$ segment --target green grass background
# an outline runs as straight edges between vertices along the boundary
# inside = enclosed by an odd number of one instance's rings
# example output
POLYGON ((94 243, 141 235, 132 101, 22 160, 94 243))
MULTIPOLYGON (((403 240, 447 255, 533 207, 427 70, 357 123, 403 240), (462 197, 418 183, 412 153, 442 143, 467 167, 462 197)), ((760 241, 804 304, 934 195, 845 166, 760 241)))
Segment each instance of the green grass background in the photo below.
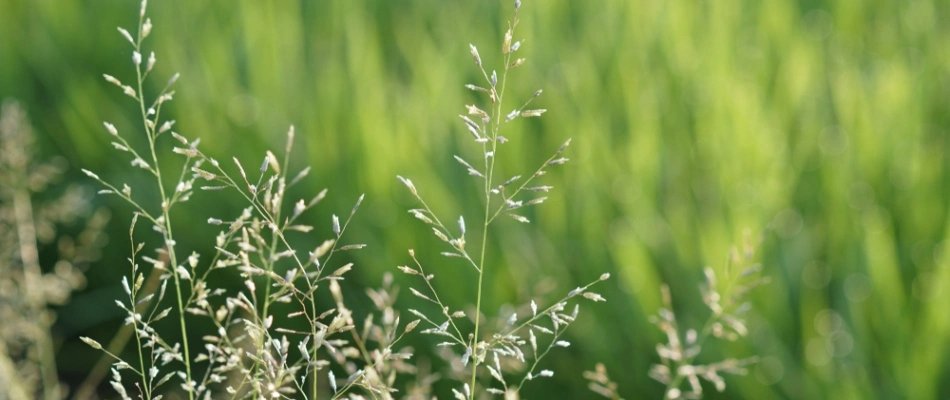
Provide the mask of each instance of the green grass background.
MULTIPOLYGON (((772 283, 754 294, 748 341, 726 346, 709 346, 707 357, 759 355, 763 361, 745 377, 727 377, 727 393, 709 398, 790 399, 935 399, 950 396, 950 244, 946 238, 950 192, 950 24, 950 3, 935 0, 813 1, 604 0, 600 1, 526 0, 517 39, 527 39, 519 53, 529 61, 510 78, 511 99, 546 90, 534 105, 550 110, 541 118, 507 124, 508 143, 499 155, 505 176, 532 170, 569 137, 568 164, 544 178, 556 188, 549 201, 527 215, 536 223, 525 226, 504 219, 492 234, 486 310, 527 300, 541 283, 554 283, 557 291, 539 298, 543 302, 610 271, 614 277, 598 288, 609 302, 585 307, 570 335, 573 346, 552 355, 543 366, 556 371, 555 378, 528 386, 529 398, 591 398, 580 373, 603 361, 627 399, 658 398, 663 386, 645 377, 662 334, 646 320, 659 306, 659 284, 670 283, 682 322, 700 325, 707 315, 697 289, 703 266, 723 267, 729 249, 747 228, 764 235, 760 258, 772 283)), ((497 66, 510 2, 445 0, 217 1, 153 0, 149 6, 154 29, 146 44, 159 55, 153 90, 175 71, 182 75, 169 111, 182 135, 202 138, 202 149, 221 160, 235 156, 256 167, 266 148, 281 150, 288 125, 298 128, 294 167, 314 166, 304 195, 329 186, 331 197, 311 219, 326 235, 331 213, 345 214, 361 192, 368 195, 348 237, 370 246, 357 254, 348 294, 358 303, 362 286, 379 284, 381 274, 410 261, 405 250, 413 247, 440 276, 440 285, 455 304, 474 297, 472 273, 438 257, 435 239, 405 211, 414 204, 394 175, 410 177, 430 203, 450 221, 461 212, 475 222, 480 205, 476 186, 451 156, 479 157, 457 115, 478 98, 462 85, 481 82, 467 45, 478 45, 487 67, 497 66)), ((77 169, 84 167, 115 183, 128 182, 146 195, 145 177, 112 150, 100 121, 109 120, 130 136, 137 125, 135 103, 101 79, 102 72, 132 82, 131 49, 114 27, 134 28, 138 1, 1 0, 0 13, 0 96, 21 99, 30 113, 46 156, 62 155, 74 166, 70 178, 89 182, 77 169)), ((110 244, 101 261, 88 271, 90 285, 59 313, 61 376, 76 384, 96 356, 76 339, 83 334, 106 342, 122 318, 114 304, 128 251, 129 209, 110 198, 96 200, 115 208, 110 244)), ((238 197, 203 192, 179 212, 179 243, 206 250, 216 232, 203 222, 209 216, 227 218, 242 207, 238 197)), ((318 243, 317 237, 300 237, 305 248, 318 243)))

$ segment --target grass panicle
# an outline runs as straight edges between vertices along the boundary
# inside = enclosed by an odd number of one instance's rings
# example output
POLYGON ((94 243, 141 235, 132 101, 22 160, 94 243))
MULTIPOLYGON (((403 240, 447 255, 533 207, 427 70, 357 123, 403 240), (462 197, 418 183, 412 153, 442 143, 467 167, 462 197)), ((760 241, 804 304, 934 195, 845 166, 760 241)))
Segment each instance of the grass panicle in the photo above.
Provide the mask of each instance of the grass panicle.
POLYGON ((175 121, 162 118, 162 106, 173 99, 176 73, 158 93, 149 98, 143 90, 157 60, 154 51, 143 61, 144 41, 154 27, 142 1, 136 35, 121 27, 118 32, 132 45, 136 82, 132 87, 107 74, 104 78, 138 103, 148 147, 138 149, 131 138, 110 122, 104 125, 116 149, 152 178, 158 190, 157 209, 150 208, 130 185, 114 185, 90 171, 83 171, 106 187, 99 193, 117 196, 135 208, 129 232, 131 251, 128 275, 121 282, 126 297, 115 302, 127 315, 125 323, 133 328, 137 359, 127 360, 120 355, 122 341, 105 346, 90 337, 82 340, 113 359, 110 384, 122 398, 158 399, 165 392, 185 392, 189 398, 265 398, 288 397, 317 399, 326 391, 319 382, 326 381, 331 398, 342 398, 359 389, 371 397, 391 398, 396 375, 415 371, 406 361, 412 355, 394 347, 408 330, 393 307, 398 290, 387 277, 380 289, 367 292, 377 308, 360 324, 355 321, 339 283, 354 266, 341 260, 339 253, 360 250, 365 244, 347 242, 345 233, 362 202, 362 195, 344 218, 333 214, 327 223, 331 236, 309 249, 294 249, 289 236, 311 237, 318 229, 307 223, 307 213, 327 197, 326 189, 307 199, 288 200, 289 190, 308 176, 309 167, 289 176, 295 130, 290 127, 283 159, 267 150, 257 170, 235 157, 225 164, 201 151, 198 140, 189 140, 174 130, 175 121), (188 201, 196 191, 238 194, 247 205, 240 214, 231 216, 209 215, 206 223, 223 227, 211 246, 213 254, 181 254, 173 233, 175 207, 188 201), (182 342, 167 341, 155 324, 168 316, 177 317, 182 342), (214 286, 213 274, 234 274, 243 281, 243 290, 236 291, 214 286), (188 344, 190 325, 211 324, 213 334, 203 335, 201 348, 188 344), (183 158, 175 183, 166 182, 168 152, 183 158), (142 221, 161 236, 156 246, 148 250, 150 241, 139 241, 142 221), (329 306, 318 299, 320 288, 327 289, 334 301, 329 306))
MULTIPOLYGON (((666 335, 666 343, 657 345, 657 352, 661 362, 653 365, 648 375, 665 386, 663 393, 664 400, 686 399, 701 399, 703 395, 702 379, 711 383, 718 392, 724 391, 726 386, 723 374, 747 375, 747 367, 759 359, 755 356, 741 359, 731 358, 705 364, 696 362, 709 338, 714 338, 729 341, 736 341, 746 337, 749 333, 745 316, 753 306, 743 298, 752 290, 769 282, 769 278, 761 276, 761 264, 754 262, 757 241, 746 230, 742 248, 733 248, 722 272, 726 280, 720 281, 715 270, 709 266, 704 269, 705 282, 700 287, 703 300, 711 313, 701 328, 685 328, 680 325, 674 311, 670 288, 666 285, 661 286, 662 306, 650 320, 666 335)), ((619 399, 618 385, 609 378, 604 364, 598 364, 594 371, 587 371, 584 375, 592 391, 610 399, 619 399)))
MULTIPOLYGON (((326 188, 307 198, 295 198, 295 186, 307 179, 309 167, 293 173, 290 160, 297 132, 290 126, 282 157, 266 150, 258 160, 218 159, 202 150, 199 139, 187 139, 161 111, 174 98, 175 73, 156 94, 145 93, 158 57, 143 47, 154 26, 142 1, 135 33, 119 27, 120 36, 131 44, 135 81, 131 86, 108 74, 104 79, 137 103, 142 125, 137 130, 103 123, 114 149, 151 180, 152 190, 111 182, 90 171, 83 171, 106 187, 99 193, 117 196, 133 208, 129 232, 128 274, 120 280, 124 296, 114 302, 123 310, 128 334, 119 334, 105 346, 91 337, 81 339, 109 359, 110 385, 121 398, 159 399, 166 393, 178 393, 191 399, 331 398, 427 398, 438 379, 453 379, 452 395, 461 400, 497 395, 518 399, 526 383, 556 376, 541 362, 552 350, 572 346, 563 333, 577 320, 581 302, 603 302, 605 298, 590 288, 611 276, 607 273, 551 302, 531 302, 492 317, 485 313, 485 274, 502 268, 488 256, 493 231, 501 224, 530 223, 526 209, 544 203, 553 187, 539 182, 544 175, 570 161, 564 155, 572 140, 566 140, 536 168, 516 175, 503 170, 497 160, 506 153, 505 127, 519 119, 542 117, 548 110, 532 106, 543 92, 539 89, 516 103, 507 99, 506 86, 526 60, 518 55, 526 41, 518 36, 520 1, 516 1, 500 46, 501 66, 488 69, 475 45, 468 47, 483 82, 464 86, 482 96, 483 103, 467 105, 459 118, 479 154, 475 163, 458 154, 453 157, 476 183, 483 207, 449 218, 439 217, 412 180, 398 176, 419 205, 408 212, 428 227, 443 249, 440 255, 463 263, 477 284, 471 304, 449 304, 436 279, 439 269, 425 266, 425 258, 409 249, 410 264, 398 267, 416 282, 408 291, 425 306, 407 309, 408 321, 396 307, 399 290, 390 274, 383 275, 381 288, 365 290, 374 308, 354 311, 341 283, 355 266, 344 253, 362 249, 367 245, 349 240, 346 233, 364 199, 359 195, 349 212, 314 219, 312 211, 328 196, 326 188), (173 233, 181 224, 173 212, 199 192, 241 199, 244 209, 232 215, 210 209, 205 222, 221 229, 208 245, 186 254, 173 233), (435 338, 437 351, 449 364, 444 375, 414 364, 412 349, 401 344, 408 333, 435 338), (159 330, 160 320, 173 318, 181 339, 159 330), (219 273, 241 280, 238 289, 216 285, 219 273), (134 341, 135 357, 124 358, 126 341, 134 341), (197 330, 201 330, 200 343, 188 343, 197 330), (399 378, 414 375, 414 382, 399 378), (174 159, 180 167, 171 171, 174 159), (158 198, 142 197, 142 191, 158 198)), ((762 282, 757 265, 747 266, 755 251, 748 244, 742 253, 735 252, 724 274, 731 280, 721 286, 713 269, 707 269, 703 297, 712 314, 701 330, 680 330, 667 286, 662 287, 664 306, 653 320, 667 336, 667 343, 657 346, 661 361, 650 375, 666 385, 665 399, 702 397, 702 378, 723 389, 722 373, 742 373, 755 358, 703 364, 694 363, 708 337, 735 340, 747 334, 742 295, 762 282)), ((584 375, 593 392, 619 400, 618 388, 602 364, 584 375)), ((98 379, 94 370, 89 382, 93 387, 98 379)))
POLYGON ((604 301, 603 297, 588 288, 610 276, 605 274, 597 280, 574 290, 548 307, 541 309, 532 300, 529 313, 498 316, 504 322, 499 330, 488 332, 490 324, 483 316, 484 278, 487 269, 501 267, 488 264, 489 228, 502 216, 526 224, 530 220, 522 214, 525 208, 540 205, 546 198, 535 193, 549 191, 551 187, 535 183, 551 169, 569 161, 561 156, 571 142, 567 140, 533 172, 505 178, 495 162, 509 140, 502 134, 505 126, 518 118, 540 117, 547 110, 528 107, 543 93, 540 89, 509 111, 506 90, 508 80, 525 61, 517 52, 525 41, 516 37, 521 3, 516 1, 500 50, 502 61, 501 69, 489 71, 483 62, 477 46, 470 44, 469 49, 475 64, 484 80, 482 84, 466 84, 467 88, 485 96, 485 105, 465 105, 467 113, 459 116, 476 147, 480 148, 481 162, 470 162, 458 155, 453 156, 469 175, 476 179, 482 190, 484 208, 476 216, 476 230, 468 229, 464 215, 457 216, 457 224, 448 224, 434 212, 410 178, 398 177, 422 207, 408 210, 415 217, 430 227, 434 235, 447 248, 441 254, 447 257, 462 259, 475 275, 477 286, 473 309, 466 313, 464 305, 445 304, 434 281, 437 272, 426 268, 412 249, 409 253, 413 264, 399 267, 404 273, 420 277, 423 286, 411 289, 413 296, 431 304, 438 313, 410 310, 426 328, 419 332, 437 337, 442 341, 437 345, 457 352, 449 353, 456 378, 462 384, 452 391, 458 399, 475 399, 483 391, 488 393, 516 397, 526 382, 553 376, 554 372, 540 367, 540 361, 553 348, 570 346, 561 337, 567 327, 576 319, 579 307, 568 304, 578 296, 593 301, 604 301), (468 245, 468 233, 475 235, 477 240, 474 249, 468 245))

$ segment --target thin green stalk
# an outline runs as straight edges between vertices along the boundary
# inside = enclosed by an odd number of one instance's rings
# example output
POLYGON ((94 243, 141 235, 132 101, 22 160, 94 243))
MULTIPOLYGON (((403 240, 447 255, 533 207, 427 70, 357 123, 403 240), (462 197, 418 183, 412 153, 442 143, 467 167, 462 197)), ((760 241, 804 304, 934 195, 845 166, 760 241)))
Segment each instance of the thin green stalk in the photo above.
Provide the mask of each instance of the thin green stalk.
MULTIPOLYGON (((270 274, 265 274, 265 293, 263 306, 261 316, 261 321, 266 320, 268 314, 268 310, 271 303, 269 299, 271 294, 272 278, 270 274)), ((270 253, 265 261, 266 271, 273 272, 276 262, 272 260, 276 252, 276 248, 278 244, 278 235, 275 233, 271 240, 269 252, 270 253)), ((279 220, 280 216, 278 209, 274 217, 274 223, 279 220)))
MULTIPOLYGON (((186 383, 189 399, 194 400, 194 391, 191 387, 192 378, 190 353, 189 349, 187 328, 184 315, 185 311, 180 280, 177 270, 178 263, 175 249, 169 209, 170 205, 164 187, 155 147, 156 132, 154 127, 150 128, 148 116, 146 109, 143 88, 143 75, 141 64, 136 64, 137 96, 145 132, 149 142, 149 146, 152 159, 152 170, 157 182, 160 193, 162 214, 164 221, 164 239, 169 258, 176 291, 176 297, 179 314, 179 319, 182 337, 182 344, 184 355, 184 363, 186 370, 186 383)), ((140 13, 135 50, 141 54, 141 46, 143 39, 144 10, 140 13)), ((158 121, 159 112, 156 112, 155 121, 158 121)))
MULTIPOLYGON (((97 387, 104 377, 111 364, 108 355, 103 355, 96 363, 89 374, 79 387, 75 392, 74 399, 85 400, 93 399, 97 387)), ((134 325, 124 325, 116 334, 105 348, 109 352, 114 353, 121 352, 127 343, 131 335, 137 334, 136 329, 134 325)), ((143 290, 147 293, 153 293, 157 290, 160 280, 161 270, 153 268, 149 275, 146 279, 143 290)), ((140 352, 140 366, 144 365, 142 362, 142 355, 140 352)), ((141 343, 139 340, 137 348, 141 348, 141 343)), ((154 307, 153 313, 158 308, 154 307)), ((135 245, 133 241, 133 251, 135 245)))
MULTIPOLYGON (((315 298, 312 291, 309 293, 310 299, 310 303, 313 314, 312 316, 308 316, 311 328, 311 337, 315 340, 317 333, 316 319, 318 314, 317 314, 315 298)), ((308 368, 312 369, 311 388, 312 400, 318 400, 318 372, 317 368, 310 368, 308 365, 308 368)), ((314 362, 317 362, 317 346, 315 342, 312 346, 314 362)))
MULTIPOLYGON (((474 334, 472 341, 472 366, 471 383, 470 400, 474 399, 475 387, 477 375, 477 365, 480 321, 482 292, 487 236, 488 226, 489 222, 488 218, 489 214, 490 201, 486 201, 485 222, 484 220, 480 260, 478 272, 478 280, 474 334)), ((491 172, 487 176, 486 182, 490 182, 491 172)), ((490 197, 490 190, 487 192, 490 197)))
MULTIPOLYGON (((278 234, 275 232, 271 239, 271 241, 266 258, 262 256, 263 263, 268 274, 265 274, 265 285, 261 314, 258 319, 265 333, 260 336, 260 340, 256 343, 257 349, 260 353, 264 353, 267 340, 266 336, 268 336, 266 322, 268 315, 269 307, 271 303, 270 299, 272 282, 272 278, 270 273, 272 273, 276 263, 273 259, 278 242, 278 234)), ((280 208, 274 211, 275 213, 271 222, 276 226, 280 216, 280 208)), ((258 181, 257 187, 260 187, 264 174, 262 173, 258 181)), ((256 192, 253 197, 255 201, 259 198, 256 192)), ((257 366, 255 366, 254 374, 257 373, 257 366)), ((261 205, 264 210, 267 206, 261 205)))
MULTIPOLYGON (((511 57, 511 53, 507 52, 504 56, 504 67, 501 79, 501 90, 492 82, 484 68, 480 68, 486 80, 490 83, 496 100, 491 110, 491 118, 492 124, 490 141, 492 156, 486 158, 485 199, 484 217, 478 274, 477 296, 476 301, 474 335, 472 341, 472 364, 470 400, 474 399, 477 377, 479 332, 480 328, 481 303, 483 291, 483 283, 488 233, 488 227, 494 218, 491 214, 491 193, 495 162, 497 155, 497 141, 501 127, 503 112, 502 106, 511 57)), ((512 33, 517 23, 517 8, 510 29, 512 33)))
POLYGON ((133 218, 129 232, 129 236, 132 250, 131 265, 133 283, 129 295, 131 310, 133 314, 132 319, 132 330, 134 334, 138 351, 139 369, 142 372, 141 377, 144 394, 146 399, 151 399, 151 384, 145 374, 146 371, 143 352, 141 351, 142 347, 141 337, 138 332, 138 325, 139 323, 135 317, 136 309, 136 295, 138 292, 134 283, 136 279, 136 267, 135 260, 137 256, 137 248, 133 236, 135 224, 137 218, 133 218))
MULTIPOLYGON (((496 120, 501 113, 492 108, 492 120, 494 124, 492 128, 492 136, 490 139, 492 151, 492 157, 486 157, 486 167, 487 171, 485 181, 485 205, 480 256, 478 268, 478 278, 474 333, 472 340, 472 365, 470 399, 474 399, 475 388, 477 375, 479 333, 483 282, 488 234, 488 229, 490 222, 491 198, 491 190, 495 161, 495 153, 497 149, 497 143, 496 139, 498 134, 499 126, 496 120)), ((498 108, 500 111, 501 98, 501 94, 496 94, 498 101, 498 108)))

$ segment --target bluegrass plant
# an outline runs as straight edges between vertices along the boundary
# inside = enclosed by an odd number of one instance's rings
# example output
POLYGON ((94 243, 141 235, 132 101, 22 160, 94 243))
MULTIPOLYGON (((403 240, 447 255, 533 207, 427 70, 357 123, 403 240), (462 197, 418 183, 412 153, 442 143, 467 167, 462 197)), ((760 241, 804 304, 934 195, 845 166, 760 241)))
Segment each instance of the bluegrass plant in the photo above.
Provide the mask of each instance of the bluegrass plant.
MULTIPOLYGON (((531 301, 530 312, 505 314, 503 329, 491 332, 482 308, 485 270, 502 267, 486 262, 490 226, 504 218, 527 224, 521 209, 541 204, 552 187, 536 183, 549 169, 569 161, 561 156, 571 141, 567 141, 531 175, 503 176, 495 161, 507 139, 501 134, 505 125, 518 119, 540 117, 546 110, 527 108, 540 90, 509 112, 505 112, 505 87, 510 73, 526 61, 515 56, 524 41, 514 39, 521 1, 514 2, 514 14, 500 48, 505 63, 488 74, 474 45, 470 51, 486 82, 482 86, 470 84, 465 87, 485 95, 488 106, 470 105, 461 119, 481 151, 481 168, 455 157, 483 188, 484 207, 481 211, 476 254, 468 253, 464 215, 458 218, 458 231, 449 230, 427 205, 409 179, 400 178, 423 206, 409 211, 433 228, 435 235, 451 249, 442 254, 461 259, 470 266, 479 284, 472 311, 442 303, 434 279, 410 250, 414 265, 400 270, 422 278, 424 290, 411 289, 413 294, 438 306, 438 314, 408 310, 419 319, 400 325, 400 314, 393 308, 397 290, 388 274, 381 289, 367 291, 376 308, 358 327, 339 283, 354 264, 338 262, 337 253, 363 248, 362 244, 344 244, 344 234, 362 201, 362 195, 344 218, 332 215, 328 224, 333 234, 308 251, 295 250, 287 236, 310 235, 315 228, 303 222, 303 216, 327 195, 326 189, 308 200, 287 201, 287 190, 306 178, 309 168, 289 176, 289 159, 296 134, 291 126, 282 158, 267 150, 258 169, 248 169, 237 157, 224 164, 200 151, 198 139, 190 140, 175 130, 175 121, 163 116, 163 106, 174 99, 177 73, 156 93, 146 93, 158 56, 144 47, 153 27, 143 0, 134 33, 120 27, 117 31, 132 47, 133 82, 129 85, 109 74, 104 79, 136 102, 142 125, 135 128, 103 123, 116 151, 150 179, 153 190, 141 190, 128 184, 114 184, 85 169, 85 173, 106 187, 99 193, 118 197, 135 208, 129 229, 130 251, 128 275, 121 281, 126 297, 115 302, 126 313, 125 323, 134 328, 135 355, 129 359, 86 336, 81 339, 113 359, 110 384, 122 398, 158 399, 168 392, 182 393, 189 398, 321 398, 325 381, 331 398, 352 397, 393 398, 398 374, 416 372, 408 361, 413 354, 395 347, 405 335, 424 323, 423 333, 447 339, 438 345, 459 350, 452 359, 462 386, 454 390, 456 397, 473 400, 480 392, 516 397, 527 380, 552 377, 553 371, 541 368, 540 361, 553 348, 570 346, 561 336, 578 315, 577 304, 571 309, 568 302, 576 297, 603 302, 603 296, 587 290, 592 284, 609 278, 607 274, 544 308, 531 301), (214 241, 212 254, 184 253, 173 232, 182 226, 174 212, 200 191, 237 194, 247 206, 236 216, 210 215, 206 222, 223 228, 214 241), (216 286, 212 277, 221 273, 238 274, 245 287, 236 291, 216 286), (166 317, 174 319, 181 341, 156 327, 166 317), (188 341, 203 324, 214 333, 202 335, 202 347, 188 341), (146 275, 157 275, 160 283, 155 290, 146 290, 146 275), (328 308, 319 298, 319 289, 328 289, 332 302, 328 308), (169 170, 171 153, 178 154, 178 167, 169 170), (143 237, 141 223, 158 236, 143 237)), ((435 380, 435 374, 418 377, 422 387, 435 380)))
POLYGON ((743 359, 728 358, 718 362, 699 364, 695 362, 708 338, 736 341, 748 335, 749 331, 744 315, 751 310, 752 305, 744 300, 744 296, 751 290, 768 282, 768 278, 761 277, 761 264, 753 262, 755 246, 747 231, 742 249, 733 248, 724 269, 726 281, 720 282, 714 269, 710 267, 704 268, 705 283, 700 287, 703 300, 710 311, 710 315, 700 329, 689 328, 684 331, 677 322, 672 303, 670 288, 664 284, 661 288, 664 307, 650 320, 666 335, 667 342, 658 346, 657 351, 662 363, 654 365, 650 372, 651 377, 666 385, 663 399, 702 398, 703 391, 700 379, 710 381, 718 392, 724 391, 726 386, 723 374, 747 375, 746 366, 758 360, 755 356, 743 359), (680 387, 688 383, 687 391, 680 387))
MULTIPOLYGON (((674 309, 670 288, 665 284, 661 286, 662 306, 650 320, 665 334, 666 342, 657 345, 657 352, 661 362, 652 366, 648 376, 665 385, 663 400, 688 399, 702 399, 704 394, 701 379, 710 382, 718 392, 723 392, 727 386, 723 374, 744 375, 748 374, 747 366, 756 362, 759 358, 754 356, 741 359, 731 358, 704 364, 696 362, 709 338, 731 341, 737 341, 747 336, 749 332, 745 316, 753 306, 743 298, 748 292, 768 282, 769 278, 761 276, 762 265, 754 262, 756 243, 747 230, 741 250, 733 246, 722 273, 727 279, 721 282, 712 266, 704 269, 705 282, 699 286, 703 301, 711 313, 701 328, 685 328, 678 322, 674 309)), ((584 376, 589 382, 588 387, 594 392, 611 399, 620 399, 618 383, 610 378, 604 365, 598 363, 593 371, 585 371, 584 376)))
POLYGON ((457 399, 473 399, 485 392, 517 399, 522 388, 528 381, 553 377, 554 371, 541 367, 541 361, 552 349, 571 345, 560 337, 578 316, 578 305, 569 306, 570 301, 581 298, 596 302, 605 300, 600 294, 587 290, 593 285, 610 277, 605 273, 598 280, 573 290, 547 307, 541 307, 533 300, 519 312, 497 316, 502 322, 500 329, 490 330, 494 325, 483 313, 483 286, 486 270, 504 267, 490 262, 487 253, 491 229, 497 224, 530 222, 523 213, 526 208, 540 205, 553 187, 538 182, 550 169, 565 164, 569 159, 561 156, 571 143, 569 139, 535 170, 527 173, 510 173, 501 169, 496 161, 504 151, 508 140, 503 134, 506 126, 521 119, 541 117, 547 110, 529 107, 543 92, 538 90, 513 108, 507 101, 506 85, 509 79, 526 60, 517 54, 525 41, 517 37, 521 1, 514 1, 513 14, 499 49, 503 63, 496 70, 484 65, 477 47, 470 44, 470 53, 484 81, 479 84, 468 84, 464 87, 481 95, 484 104, 465 105, 466 113, 459 116, 479 153, 477 161, 471 162, 458 155, 453 156, 463 171, 473 178, 481 189, 483 209, 473 212, 476 222, 473 234, 477 240, 473 246, 468 245, 469 230, 465 215, 449 218, 439 218, 410 179, 398 176, 421 206, 408 210, 412 215, 430 227, 435 237, 446 249, 440 255, 456 260, 472 274, 477 286, 474 304, 447 304, 440 295, 434 268, 423 266, 413 249, 408 252, 413 264, 399 267, 405 273, 419 278, 423 282, 411 291, 417 297, 432 304, 431 310, 410 310, 427 328, 420 332, 440 338, 439 346, 454 350, 447 355, 454 370, 452 376, 462 383, 452 390, 457 399), (442 221, 455 221, 452 228, 442 221))
POLYGON ((286 191, 308 177, 309 167, 289 176, 288 168, 295 134, 292 126, 288 132, 283 159, 267 150, 258 169, 249 170, 235 157, 230 169, 200 151, 198 139, 190 140, 173 130, 176 121, 163 118, 162 106, 173 99, 178 74, 173 75, 159 92, 151 95, 144 90, 157 61, 155 52, 146 52, 144 45, 154 25, 147 15, 147 1, 142 1, 135 33, 119 27, 119 33, 132 47, 135 80, 130 86, 108 74, 105 78, 138 104, 142 126, 128 129, 147 139, 142 143, 109 122, 103 123, 117 151, 150 178, 155 189, 140 191, 159 194, 157 200, 142 196, 128 184, 113 185, 89 170, 83 172, 107 187, 99 193, 117 196, 135 208, 129 231, 131 250, 128 275, 121 282, 127 298, 115 300, 127 315, 125 323, 134 327, 135 357, 128 359, 104 348, 98 341, 84 336, 83 341, 114 359, 110 384, 122 398, 159 399, 167 392, 180 393, 189 398, 320 398, 320 382, 326 382, 334 399, 348 395, 359 388, 371 397, 389 398, 397 372, 412 372, 404 362, 410 355, 392 349, 408 329, 397 331, 401 321, 392 308, 396 290, 387 278, 382 289, 368 291, 378 310, 378 318, 367 317, 358 328, 339 285, 354 264, 340 262, 337 254, 362 248, 362 244, 344 244, 345 231, 362 202, 362 195, 344 218, 334 215, 326 222, 332 234, 312 248, 299 251, 291 246, 288 236, 310 234, 315 228, 302 222, 303 216, 325 198, 327 189, 308 199, 288 200, 286 191), (173 232, 182 225, 172 212, 187 202, 197 190, 242 197, 247 207, 237 216, 210 215, 206 222, 223 228, 210 247, 214 254, 183 254, 173 232), (235 291, 216 286, 212 277, 220 272, 239 275, 245 287, 235 291), (181 341, 155 327, 168 316, 175 318, 181 341), (195 326, 210 325, 213 333, 202 336, 202 347, 189 343, 195 326), (146 274, 159 274, 161 285, 153 292, 143 290, 146 274), (144 221, 159 237, 140 239, 139 221, 144 221), (175 153, 183 159, 173 171, 166 167, 175 153), (333 301, 328 305, 318 299, 320 292, 328 291, 333 301))

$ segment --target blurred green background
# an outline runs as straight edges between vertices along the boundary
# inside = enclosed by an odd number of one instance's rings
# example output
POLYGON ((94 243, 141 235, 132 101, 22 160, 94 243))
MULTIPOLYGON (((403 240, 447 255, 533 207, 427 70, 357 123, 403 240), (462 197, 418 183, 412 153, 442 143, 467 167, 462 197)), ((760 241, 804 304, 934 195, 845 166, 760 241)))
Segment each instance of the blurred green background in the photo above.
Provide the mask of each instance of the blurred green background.
MULTIPOLYGON (((660 305, 660 283, 669 283, 682 323, 698 325, 709 315, 698 292, 704 266, 720 267, 745 228, 764 235, 759 256, 772 283, 754 293, 749 338, 737 344, 710 346, 700 361, 757 355, 762 359, 747 377, 727 377, 728 391, 708 398, 791 399, 933 399, 950 397, 950 244, 945 237, 950 219, 950 139, 950 3, 936 0, 810 1, 607 0, 590 2, 525 0, 517 39, 527 39, 519 54, 528 60, 508 81, 512 100, 545 89, 533 105, 550 110, 541 118, 507 124, 508 143, 499 155, 505 176, 532 170, 569 137, 568 164, 544 177, 555 189, 546 203, 529 213, 530 226, 503 219, 492 238, 486 311, 527 300, 541 280, 557 286, 541 303, 610 271, 615 277, 598 288, 609 302, 586 305, 570 332, 571 348, 553 353, 543 366, 556 371, 554 380, 527 386, 528 398, 594 398, 580 374, 603 361, 626 398, 660 398, 663 387, 646 376, 662 334, 646 320, 660 305)), ((362 192, 367 198, 348 236, 370 247, 354 254, 357 264, 350 295, 359 302, 363 286, 379 284, 382 274, 410 261, 405 250, 414 247, 428 265, 440 267, 441 287, 456 305, 474 295, 470 271, 440 259, 433 236, 404 210, 415 205, 394 175, 408 176, 447 221, 460 213, 478 220, 477 188, 451 156, 480 157, 456 115, 480 99, 462 85, 481 82, 467 45, 477 44, 488 68, 497 65, 511 2, 446 0, 218 1, 153 0, 149 12, 155 26, 146 46, 158 54, 155 90, 174 72, 181 72, 175 99, 166 109, 182 135, 202 138, 202 150, 221 160, 234 156, 256 166, 266 148, 281 150, 288 125, 298 128, 295 167, 314 166, 305 194, 329 186, 331 198, 310 217, 326 234, 330 213, 345 214, 362 192)), ((133 30, 139 1, 0 0, 0 96, 20 99, 29 113, 46 157, 61 155, 71 163, 70 179, 89 182, 78 168, 91 169, 110 182, 146 185, 145 177, 112 149, 100 121, 107 120, 129 133, 137 126, 135 103, 101 78, 104 72, 132 82, 131 48, 116 31, 117 24, 133 30)), ((112 300, 122 294, 118 281, 127 268, 129 208, 110 197, 96 199, 114 209, 110 244, 100 262, 87 271, 89 286, 58 312, 61 379, 77 385, 98 355, 77 340, 81 334, 106 342, 122 321, 112 300)), ((207 250, 217 231, 203 223, 210 216, 228 218, 243 206, 236 196, 200 192, 195 201, 179 209, 179 243, 207 250)))

